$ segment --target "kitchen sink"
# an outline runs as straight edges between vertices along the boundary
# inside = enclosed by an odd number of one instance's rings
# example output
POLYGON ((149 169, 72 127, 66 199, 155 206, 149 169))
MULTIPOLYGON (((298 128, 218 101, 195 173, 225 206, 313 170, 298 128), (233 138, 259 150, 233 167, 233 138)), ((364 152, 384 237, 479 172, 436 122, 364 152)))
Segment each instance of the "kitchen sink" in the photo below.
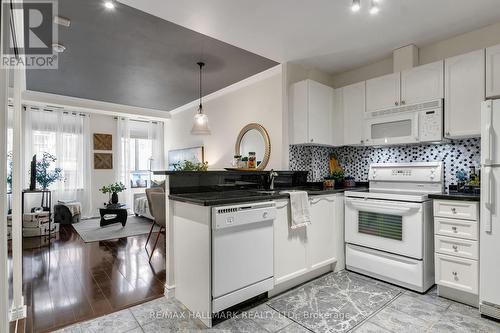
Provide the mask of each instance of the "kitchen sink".
POLYGON ((282 189, 280 190, 253 190, 253 192, 261 194, 273 195, 280 194, 286 194, 283 192, 295 192, 300 191, 302 190, 294 189, 289 189, 291 190, 286 189, 282 189))
POLYGON ((255 191, 251 191, 253 192, 261 194, 274 195, 279 193, 279 191, 273 190, 253 190, 255 191))

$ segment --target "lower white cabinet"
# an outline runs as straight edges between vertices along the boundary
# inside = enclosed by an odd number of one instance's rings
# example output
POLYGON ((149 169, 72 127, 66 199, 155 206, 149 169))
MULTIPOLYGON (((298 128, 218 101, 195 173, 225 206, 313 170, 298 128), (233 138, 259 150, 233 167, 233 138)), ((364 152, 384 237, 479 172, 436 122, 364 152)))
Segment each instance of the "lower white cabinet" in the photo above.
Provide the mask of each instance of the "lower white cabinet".
POLYGON ((335 270, 343 269, 345 264, 344 254, 343 207, 343 195, 329 195, 327 196, 315 196, 310 198, 311 222, 308 226, 295 229, 290 229, 290 205, 288 200, 280 200, 276 202, 278 210, 274 223, 274 268, 275 284, 278 285, 330 264, 336 263, 335 270))
POLYGON ((479 217, 478 202, 445 200, 434 200, 435 246, 435 280, 438 287, 438 295, 478 307, 479 265, 479 239, 478 235, 479 217))
POLYGON ((440 285, 461 291, 473 294, 478 294, 478 264, 477 260, 471 260, 449 255, 436 254, 435 262, 436 268, 435 275, 436 273, 436 283, 440 285))
POLYGON ((320 197, 314 197, 310 199, 311 219, 312 223, 308 227, 308 260, 310 269, 315 269, 334 262, 336 261, 335 252, 335 235, 336 231, 335 214, 335 201, 336 197, 332 196, 324 196, 320 197))
POLYGON ((279 284, 304 274, 308 271, 308 265, 306 255, 306 249, 307 239, 306 228, 291 229, 289 226, 290 214, 290 205, 288 200, 281 200, 276 202, 277 212, 277 216, 274 222, 274 268, 275 284, 279 284))

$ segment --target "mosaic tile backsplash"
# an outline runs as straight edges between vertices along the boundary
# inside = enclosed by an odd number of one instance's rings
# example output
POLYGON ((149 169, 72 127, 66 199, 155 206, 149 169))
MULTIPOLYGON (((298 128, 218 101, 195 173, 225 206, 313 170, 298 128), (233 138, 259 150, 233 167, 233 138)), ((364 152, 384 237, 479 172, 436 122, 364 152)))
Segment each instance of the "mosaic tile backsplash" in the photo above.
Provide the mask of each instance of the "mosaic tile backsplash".
POLYGON ((445 184, 446 188, 451 184, 456 184, 456 172, 462 169, 468 172, 470 166, 480 167, 480 138, 470 138, 472 139, 456 140, 441 144, 428 144, 405 146, 377 147, 333 147, 311 146, 291 145, 289 149, 290 170, 309 170, 308 181, 321 181, 328 173, 329 154, 335 154, 348 175, 353 176, 356 181, 367 181, 369 165, 373 163, 416 162, 443 161, 445 172, 445 184))

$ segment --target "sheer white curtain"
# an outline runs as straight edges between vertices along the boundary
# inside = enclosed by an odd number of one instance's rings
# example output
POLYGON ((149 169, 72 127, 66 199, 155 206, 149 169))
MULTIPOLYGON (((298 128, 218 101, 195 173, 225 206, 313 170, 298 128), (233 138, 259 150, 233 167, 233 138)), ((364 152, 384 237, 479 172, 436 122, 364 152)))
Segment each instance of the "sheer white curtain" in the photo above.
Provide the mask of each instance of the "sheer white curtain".
MULTIPOLYGON (((64 179, 55 183, 50 188, 53 192, 52 204, 61 199, 67 201, 73 200, 78 201, 82 204, 82 217, 92 216, 91 197, 91 156, 89 120, 89 115, 77 112, 71 112, 60 110, 45 110, 35 107, 27 107, 25 111, 25 165, 27 169, 32 156, 36 154, 38 159, 46 152, 56 157, 55 167, 61 168, 64 179)), ((26 171, 25 187, 29 187, 29 175, 26 171)))
POLYGON ((130 164, 131 158, 131 153, 130 149, 131 145, 130 131, 131 133, 130 124, 130 119, 118 117, 117 120, 117 124, 116 128, 117 132, 115 136, 116 152, 114 161, 115 179, 118 182, 122 182, 127 189, 123 192, 119 194, 120 202, 127 204, 130 210, 133 208, 132 196, 132 192, 130 188, 130 182, 131 168, 130 164))
POLYGON ((163 122, 150 121, 148 125, 148 138, 151 142, 152 151, 151 152, 151 157, 150 170, 163 170, 165 165, 164 139, 164 129, 163 122))

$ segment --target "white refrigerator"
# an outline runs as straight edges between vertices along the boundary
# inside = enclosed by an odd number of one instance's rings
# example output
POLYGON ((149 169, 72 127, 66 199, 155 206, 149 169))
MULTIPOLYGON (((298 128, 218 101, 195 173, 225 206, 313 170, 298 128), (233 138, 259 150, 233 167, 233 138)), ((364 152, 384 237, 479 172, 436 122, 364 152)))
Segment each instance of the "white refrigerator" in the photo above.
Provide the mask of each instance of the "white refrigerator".
POLYGON ((500 319, 500 100, 491 100, 483 102, 481 112, 481 184, 480 217, 480 263, 479 283, 480 289, 480 312, 485 315, 500 319))

